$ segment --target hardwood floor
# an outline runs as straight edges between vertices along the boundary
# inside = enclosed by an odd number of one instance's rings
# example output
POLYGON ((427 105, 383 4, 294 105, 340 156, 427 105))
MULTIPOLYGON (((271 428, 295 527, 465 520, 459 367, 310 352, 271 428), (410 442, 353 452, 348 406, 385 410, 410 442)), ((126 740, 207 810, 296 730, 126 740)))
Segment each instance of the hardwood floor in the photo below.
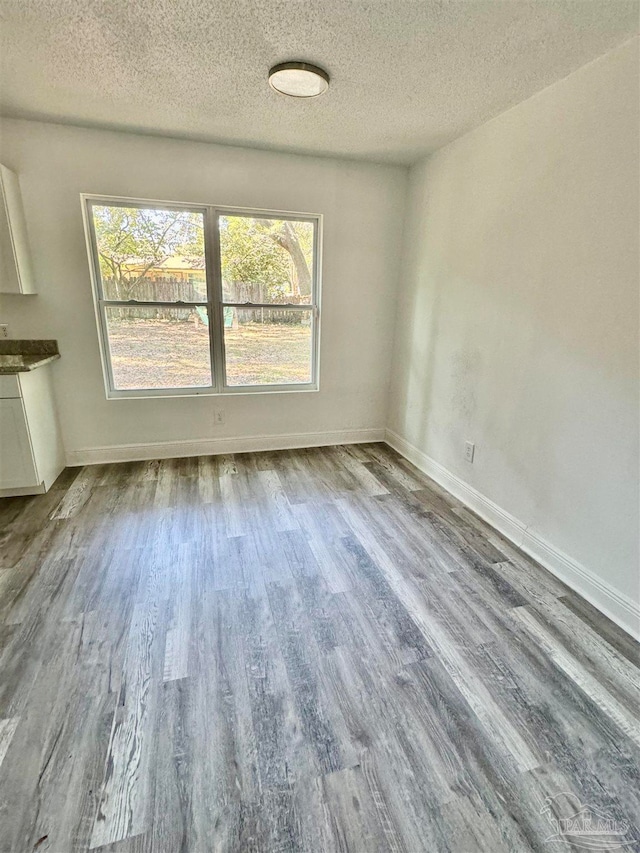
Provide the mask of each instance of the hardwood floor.
POLYGON ((48 495, 0 501, 2 567, 0 571, 0 849, 4 851, 208 853, 212 851, 458 853, 569 849, 550 819, 569 817, 584 804, 615 822, 591 849, 611 849, 612 838, 640 850, 640 746, 638 645, 384 445, 363 445, 67 469, 48 495))

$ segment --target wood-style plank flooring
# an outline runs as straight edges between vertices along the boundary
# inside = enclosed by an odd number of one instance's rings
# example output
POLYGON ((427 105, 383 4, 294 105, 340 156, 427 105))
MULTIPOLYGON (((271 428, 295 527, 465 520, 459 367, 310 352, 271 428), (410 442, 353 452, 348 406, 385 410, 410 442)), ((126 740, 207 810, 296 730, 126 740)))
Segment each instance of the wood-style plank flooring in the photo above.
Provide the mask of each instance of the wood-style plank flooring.
POLYGON ((92 849, 112 853, 210 853, 216 851, 399 853, 551 851, 569 848, 550 820, 570 816, 582 805, 609 817, 627 850, 640 849, 640 746, 638 645, 383 444, 95 466, 66 470, 48 495, 0 501, 0 851, 72 853, 92 849))

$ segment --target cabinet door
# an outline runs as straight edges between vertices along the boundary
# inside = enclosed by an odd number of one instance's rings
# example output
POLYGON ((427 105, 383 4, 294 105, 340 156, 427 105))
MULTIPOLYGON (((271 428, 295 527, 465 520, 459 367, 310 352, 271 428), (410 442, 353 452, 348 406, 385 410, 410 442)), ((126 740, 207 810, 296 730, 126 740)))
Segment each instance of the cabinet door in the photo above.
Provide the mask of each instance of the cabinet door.
POLYGON ((26 294, 35 292, 29 245, 20 187, 17 175, 5 166, 0 165, 0 292, 26 294))
POLYGON ((30 443, 28 428, 24 411, 23 402, 19 397, 10 399, 0 399, 0 489, 19 488, 39 485, 38 478, 30 443))

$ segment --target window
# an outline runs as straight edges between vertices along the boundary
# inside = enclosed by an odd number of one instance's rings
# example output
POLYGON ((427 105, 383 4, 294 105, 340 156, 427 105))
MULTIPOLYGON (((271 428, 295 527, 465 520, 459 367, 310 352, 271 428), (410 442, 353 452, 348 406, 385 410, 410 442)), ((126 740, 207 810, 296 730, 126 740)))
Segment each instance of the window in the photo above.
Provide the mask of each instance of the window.
POLYGON ((108 397, 308 390, 317 389, 319 312, 318 307, 319 217, 196 206, 83 196, 98 327, 108 397))

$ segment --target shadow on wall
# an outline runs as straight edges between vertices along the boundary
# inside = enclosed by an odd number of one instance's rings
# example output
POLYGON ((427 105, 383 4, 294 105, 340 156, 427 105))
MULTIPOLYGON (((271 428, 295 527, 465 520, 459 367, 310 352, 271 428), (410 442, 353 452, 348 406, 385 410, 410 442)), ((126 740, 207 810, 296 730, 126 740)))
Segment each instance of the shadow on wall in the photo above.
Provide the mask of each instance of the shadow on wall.
POLYGON ((405 237, 405 246, 407 261, 402 281, 412 287, 405 302, 401 307, 400 322, 396 329, 396 341, 407 340, 398 358, 405 361, 406 367, 398 365, 398 372, 406 376, 400 387, 396 410, 398 432, 428 454, 429 420, 432 413, 431 401, 436 367, 435 360, 441 322, 442 284, 446 279, 446 271, 440 270, 439 255, 446 256, 447 243, 453 224, 454 210, 451 204, 439 213, 431 232, 430 199, 424 191, 428 169, 426 163, 416 167, 411 176, 414 191, 409 208, 411 221, 405 237), (434 248, 440 246, 441 252, 434 248))

